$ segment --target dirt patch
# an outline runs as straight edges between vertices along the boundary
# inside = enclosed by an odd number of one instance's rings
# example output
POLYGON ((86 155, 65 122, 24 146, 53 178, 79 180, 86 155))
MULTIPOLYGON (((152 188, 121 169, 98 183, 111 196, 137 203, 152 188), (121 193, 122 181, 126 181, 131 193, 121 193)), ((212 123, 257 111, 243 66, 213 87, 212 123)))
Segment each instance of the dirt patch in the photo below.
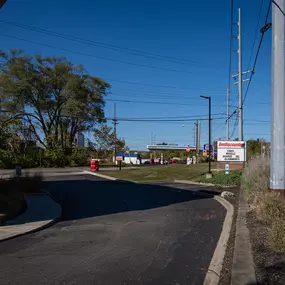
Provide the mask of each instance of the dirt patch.
POLYGON ((238 205, 239 197, 240 187, 233 187, 235 188, 230 188, 226 190, 232 192, 236 195, 232 198, 228 198, 227 200, 234 206, 234 212, 231 231, 230 230, 230 235, 225 255, 224 259, 223 266, 220 277, 219 285, 227 285, 231 284, 231 278, 232 264, 234 252, 235 237, 236 231, 236 222, 238 209, 238 205))
POLYGON ((271 284, 278 285, 285 284, 285 253, 279 253, 273 249, 271 245, 270 246, 269 233, 270 229, 266 223, 258 218, 254 211, 252 211, 247 214, 247 224, 250 231, 250 236, 255 267, 257 281, 259 285, 271 284))

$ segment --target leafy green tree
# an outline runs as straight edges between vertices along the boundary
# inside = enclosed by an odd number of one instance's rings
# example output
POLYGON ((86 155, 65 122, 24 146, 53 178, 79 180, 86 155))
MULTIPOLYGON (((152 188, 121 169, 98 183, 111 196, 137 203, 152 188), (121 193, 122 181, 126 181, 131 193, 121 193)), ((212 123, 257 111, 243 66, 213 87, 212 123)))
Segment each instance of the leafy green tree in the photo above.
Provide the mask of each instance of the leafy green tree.
POLYGON ((88 74, 81 65, 74 65, 64 57, 43 57, 39 55, 32 57, 27 56, 21 51, 16 51, 12 50, 8 53, 2 52, 0 54, 1 61, 0 80, 1 91, 0 95, 1 109, 10 113, 11 119, 16 118, 24 119, 29 123, 30 127, 38 142, 42 144, 46 149, 51 149, 59 147, 63 149, 71 147, 77 132, 89 131, 95 128, 96 124, 104 122, 104 97, 108 88, 110 87, 108 83, 99 78, 88 75, 88 74))
MULTIPOLYGON (((104 123, 101 127, 95 130, 94 135, 95 143, 94 143, 96 151, 101 153, 106 157, 112 153, 114 149, 114 132, 113 128, 105 124, 104 123)), ((129 150, 126 144, 124 139, 121 139, 117 137, 116 140, 116 152, 125 152, 129 150)))

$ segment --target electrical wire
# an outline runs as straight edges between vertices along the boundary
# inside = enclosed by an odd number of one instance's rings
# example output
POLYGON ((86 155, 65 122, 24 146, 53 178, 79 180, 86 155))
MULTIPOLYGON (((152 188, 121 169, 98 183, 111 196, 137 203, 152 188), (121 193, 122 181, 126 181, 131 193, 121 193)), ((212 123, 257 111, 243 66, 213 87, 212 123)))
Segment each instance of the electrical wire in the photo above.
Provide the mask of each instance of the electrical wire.
POLYGON ((250 65, 252 58, 253 54, 256 41, 258 32, 259 32, 259 27, 261 16, 261 14, 263 6, 264 0, 262 0, 260 6, 258 15, 258 19, 256 27, 255 32, 254 38, 251 50, 248 64, 248 70, 250 70, 250 65))
POLYGON ((232 66, 232 46, 233 30, 232 26, 233 24, 233 8, 234 2, 235 1, 231 0, 230 13, 230 46, 229 57, 229 61, 228 80, 228 88, 229 88, 228 92, 230 93, 231 80, 232 66))
MULTIPOLYGON (((252 80, 253 74, 254 74, 257 62, 260 51, 261 46, 263 41, 264 35, 266 31, 262 31, 261 29, 261 36, 257 50, 255 57, 253 67, 250 76, 247 86, 246 90, 245 95, 242 102, 242 108, 243 106, 245 101, 248 94, 249 88, 252 80)), ((264 26, 265 27, 268 23, 269 14, 271 6, 271 1, 269 1, 269 5, 268 7, 265 21, 264 26)))
MULTIPOLYGON (((105 99, 106 102, 118 102, 138 104, 153 104, 164 105, 181 106, 198 106, 205 107, 208 105, 198 104, 183 103, 171 102, 166 102, 148 101, 138 101, 119 99, 105 99)), ((212 106, 219 107, 221 107, 221 105, 218 105, 212 104, 212 106)))
POLYGON ((238 124, 238 117, 236 117, 236 118, 233 129, 230 135, 229 139, 233 139, 232 138, 237 128, 238 124))
POLYGON ((183 59, 180 59, 168 56, 164 56, 157 54, 142 51, 119 46, 115 45, 107 44, 103 42, 95 41, 90 40, 65 34, 61 33, 52 32, 52 31, 24 24, 17 23, 12 21, 0 20, 0 22, 17 27, 35 32, 52 36, 84 44, 93 46, 112 50, 125 53, 149 58, 159 60, 180 64, 185 64, 187 65, 195 63, 196 64, 200 62, 196 61, 192 61, 183 59))
POLYGON ((280 11, 283 15, 285 18, 285 13, 284 12, 278 4, 273 0, 272 1, 272 2, 275 6, 276 4, 276 6, 280 11))
POLYGON ((160 70, 175 72, 192 74, 192 72, 186 71, 181 71, 176 69, 172 69, 143 64, 136 63, 120 60, 99 56, 78 51, 75 51, 64 48, 57 47, 49 44, 46 44, 18 37, 9 35, 7 34, 0 33, 0 37, 1 36, 7 37, 26 42, 43 46, 54 49, 60 50, 71 53, 75 54, 79 54, 81 55, 99 59, 104 60, 126 64, 134 66, 136 66, 160 70))

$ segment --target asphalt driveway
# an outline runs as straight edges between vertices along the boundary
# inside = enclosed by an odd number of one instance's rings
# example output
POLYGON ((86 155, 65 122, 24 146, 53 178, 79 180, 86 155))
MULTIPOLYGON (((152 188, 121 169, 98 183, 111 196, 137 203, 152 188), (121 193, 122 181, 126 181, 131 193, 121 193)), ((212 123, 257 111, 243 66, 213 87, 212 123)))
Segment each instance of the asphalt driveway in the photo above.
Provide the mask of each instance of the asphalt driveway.
POLYGON ((68 176, 48 178, 44 186, 56 201, 61 204, 63 211, 62 220, 55 225, 42 231, 0 243, 0 285, 44 284, 51 285, 75 284, 90 285, 155 284, 160 285, 165 284, 186 285, 203 284, 204 279, 220 234, 226 211, 220 204, 213 199, 199 197, 192 192, 195 188, 170 183, 154 184, 140 184, 102 180, 92 176, 68 176))

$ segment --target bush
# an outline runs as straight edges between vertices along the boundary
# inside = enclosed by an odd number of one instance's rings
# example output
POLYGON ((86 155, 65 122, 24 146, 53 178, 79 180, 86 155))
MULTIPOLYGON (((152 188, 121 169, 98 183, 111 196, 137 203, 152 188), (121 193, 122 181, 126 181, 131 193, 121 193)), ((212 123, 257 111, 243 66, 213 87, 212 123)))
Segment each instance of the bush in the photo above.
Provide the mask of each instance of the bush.
POLYGON ((228 173, 230 174, 225 174, 225 172, 224 171, 220 171, 215 173, 213 173, 212 179, 208 179, 204 178, 199 180, 201 182, 212 183, 216 185, 231 186, 235 186, 240 185, 241 181, 242 170, 233 170, 228 173))
POLYGON ((76 149, 73 149, 71 154, 70 157, 69 165, 72 166, 87 166, 89 163, 89 157, 90 157, 88 153, 85 149, 78 148, 74 148, 76 149))
POLYGON ((89 160, 91 156, 89 151, 86 149, 78 148, 68 149, 64 150, 59 148, 59 149, 48 150, 44 151, 41 150, 30 153, 24 155, 20 155, 10 151, 4 150, 0 150, 0 169, 11 169, 15 168, 16 164, 20 164, 24 168, 50 167, 80 166, 86 166, 89 164, 89 160))

